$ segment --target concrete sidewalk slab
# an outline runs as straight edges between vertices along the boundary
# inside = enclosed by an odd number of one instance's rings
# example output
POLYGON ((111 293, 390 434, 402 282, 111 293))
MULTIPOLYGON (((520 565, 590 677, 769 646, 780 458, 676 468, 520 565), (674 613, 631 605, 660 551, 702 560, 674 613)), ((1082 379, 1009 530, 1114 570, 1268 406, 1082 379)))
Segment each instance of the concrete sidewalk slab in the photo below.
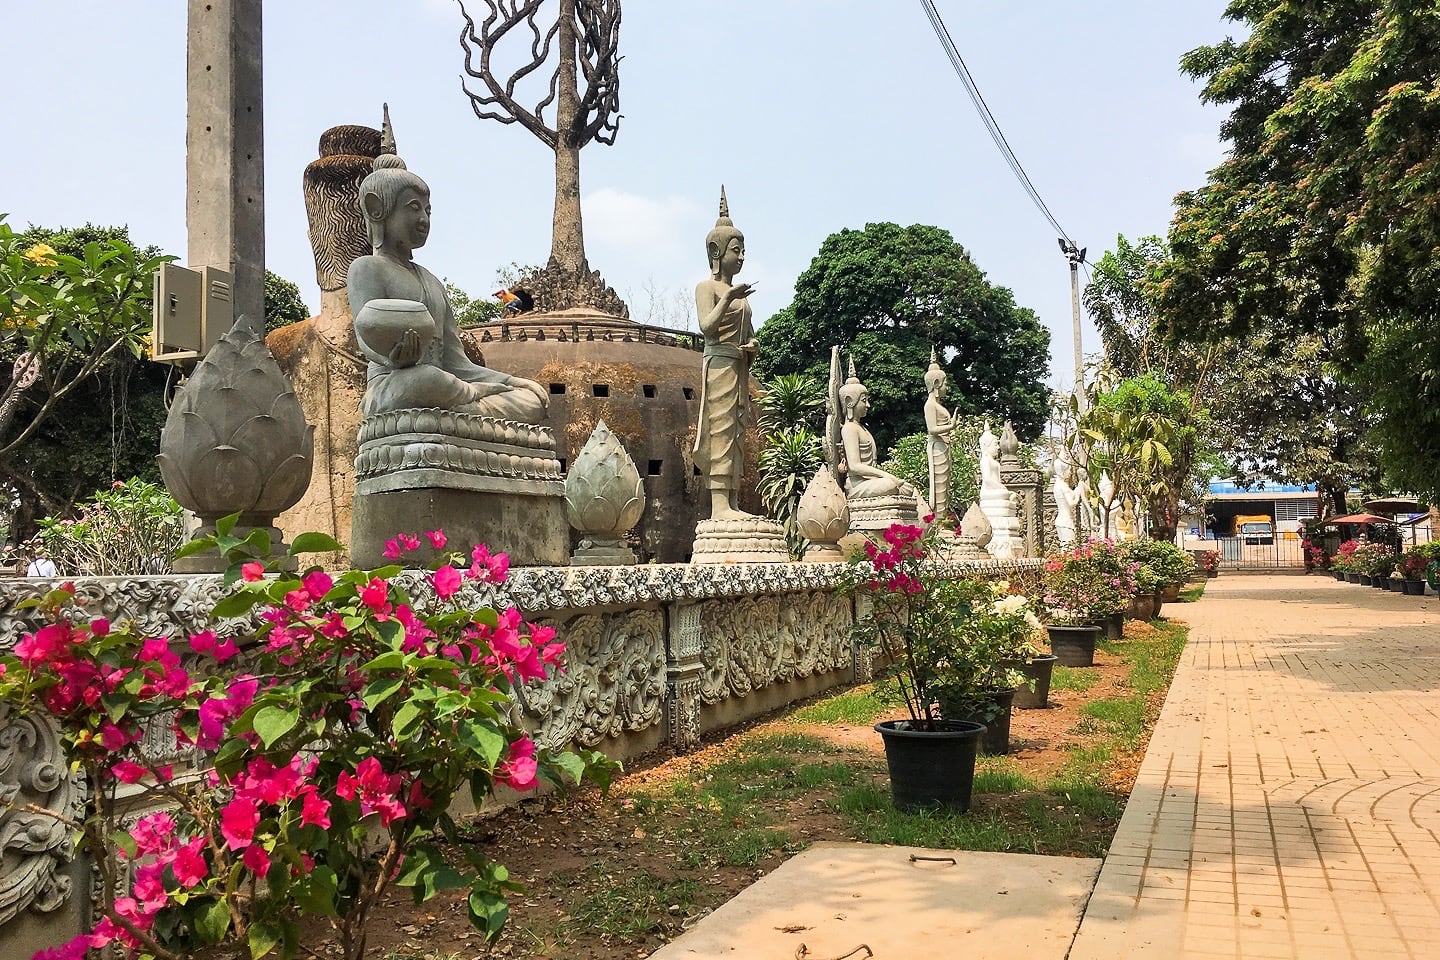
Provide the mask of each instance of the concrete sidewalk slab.
POLYGON ((652 954, 653 960, 789 960, 798 956, 826 960, 851 954, 857 960, 867 955, 857 947, 867 945, 877 960, 956 956, 972 960, 1065 960, 1100 866, 1100 860, 882 846, 858 843, 819 843, 792 858, 715 911, 681 937, 652 954), (954 858, 954 864, 933 859, 910 860, 916 858, 954 858))

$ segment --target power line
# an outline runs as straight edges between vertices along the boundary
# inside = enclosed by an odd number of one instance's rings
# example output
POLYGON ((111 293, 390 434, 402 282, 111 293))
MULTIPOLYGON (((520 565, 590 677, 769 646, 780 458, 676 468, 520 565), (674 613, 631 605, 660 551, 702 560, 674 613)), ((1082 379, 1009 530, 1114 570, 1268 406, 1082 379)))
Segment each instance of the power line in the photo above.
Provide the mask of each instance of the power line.
POLYGON ((1073 246, 1073 242, 1048 207, 1020 163, 985 101, 938 12, 932 0, 921 0, 931 24, 955 71, 968 93, 987 132, 1021 185, 1036 207, 1058 234, 1073 246))

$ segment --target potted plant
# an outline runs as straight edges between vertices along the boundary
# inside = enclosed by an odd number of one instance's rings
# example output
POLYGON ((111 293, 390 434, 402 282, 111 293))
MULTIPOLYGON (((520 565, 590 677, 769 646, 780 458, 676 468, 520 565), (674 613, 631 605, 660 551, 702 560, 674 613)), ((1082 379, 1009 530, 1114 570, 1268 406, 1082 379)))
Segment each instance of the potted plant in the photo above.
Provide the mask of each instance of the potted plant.
POLYGON ((1053 654, 1043 652, 1038 645, 1046 640, 1046 630, 1036 614, 1036 604, 1021 593, 1013 592, 1007 583, 1005 592, 993 601, 991 619, 1004 628, 998 662, 1001 666, 1018 672, 1025 678, 1014 690, 1013 707, 1020 709, 1042 709, 1048 706, 1048 693, 1054 665, 1059 661, 1053 654))
MULTIPOLYGON (((962 619, 957 625, 961 640, 933 686, 942 718, 983 723, 987 729, 981 740, 980 751, 988 755, 1008 754, 1010 717, 1015 698, 1027 678, 1022 668, 1040 653, 1035 644, 1043 629, 1024 594, 1011 593, 1007 583, 988 584, 962 581, 956 588, 962 602, 954 604, 962 619)), ((1048 698, 1048 676, 1045 693, 1048 698)))
POLYGON ((1429 561, 1428 557, 1419 549, 1411 549, 1403 554, 1400 558, 1397 568, 1402 578, 1402 589, 1405 594, 1425 596, 1425 576, 1429 561))
POLYGON ((1102 628, 1099 624, 1124 608, 1133 589, 1133 573, 1126 564, 1123 576, 1115 575, 1110 569, 1115 552, 1109 541, 1091 541, 1064 553, 1050 557, 1046 562, 1043 600, 1044 618, 1052 652, 1063 666, 1089 666, 1093 664, 1094 647, 1102 628))
POLYGON ((974 604, 989 601, 970 584, 944 578, 942 569, 930 562, 937 529, 895 523, 883 533, 884 546, 869 540, 847 568, 849 585, 859 593, 865 611, 855 625, 856 638, 876 645, 886 666, 885 680, 897 689, 909 712, 906 719, 881 721, 874 728, 882 737, 890 776, 892 800, 897 809, 908 811, 936 807, 963 813, 969 809, 976 756, 984 724, 943 718, 937 707, 938 691, 953 670, 966 668, 964 625, 974 604))
POLYGON ((1357 557, 1356 553, 1360 546, 1360 541, 1352 539, 1341 543, 1332 562, 1332 568, 1339 570, 1347 583, 1360 583, 1360 566, 1364 555, 1357 557))
POLYGON ((1201 567, 1208 578, 1215 578, 1219 576, 1219 568, 1221 556, 1219 550, 1206 550, 1200 552, 1198 558, 1201 567))

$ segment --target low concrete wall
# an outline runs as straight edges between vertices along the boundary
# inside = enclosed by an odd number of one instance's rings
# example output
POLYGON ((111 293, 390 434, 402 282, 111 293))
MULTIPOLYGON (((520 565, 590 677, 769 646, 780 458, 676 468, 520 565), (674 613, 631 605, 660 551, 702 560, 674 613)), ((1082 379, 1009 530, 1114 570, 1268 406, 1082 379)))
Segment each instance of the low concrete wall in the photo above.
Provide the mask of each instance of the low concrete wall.
MULTIPOLYGON (((749 720, 787 704, 870 676, 870 651, 851 640, 855 600, 837 590, 842 564, 789 563, 516 569, 504 585, 469 589, 466 602, 517 608, 530 620, 553 625, 566 645, 566 670, 517 693, 514 718, 545 747, 584 746, 623 760, 666 747, 682 752, 697 748, 703 735, 749 720)), ((0 809, 0 838, 10 837, 0 854, 0 943, 19 957, 56 942, 58 927, 73 930, 87 908, 88 882, 76 877, 66 830, 41 835, 10 822, 23 814, 0 809)), ((225 590, 219 576, 76 578, 85 616, 131 621, 151 636, 183 636, 212 626, 219 634, 243 638, 255 623, 238 619, 213 627, 208 613, 225 590)), ((85 784, 71 781, 48 719, 0 714, 0 795, 15 789, 31 803, 74 814, 85 784)), ((55 581, 0 578, 0 652, 7 652, 39 622, 35 612, 17 605, 52 588, 55 581)), ((1034 579, 1042 560, 945 562, 937 566, 943 576, 1034 579)), ((405 574, 413 597, 429 589, 421 572, 405 574)), ((145 743, 159 755, 176 749, 163 735, 145 743)))

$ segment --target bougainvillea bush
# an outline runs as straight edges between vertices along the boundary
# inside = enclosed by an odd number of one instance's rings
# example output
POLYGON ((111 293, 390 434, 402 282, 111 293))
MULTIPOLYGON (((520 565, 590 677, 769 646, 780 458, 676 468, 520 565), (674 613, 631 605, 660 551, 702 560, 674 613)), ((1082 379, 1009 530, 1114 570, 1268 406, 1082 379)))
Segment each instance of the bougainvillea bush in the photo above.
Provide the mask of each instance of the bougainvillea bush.
MULTIPOLYGON (((368 912, 391 885, 413 888, 418 903, 442 889, 467 888, 472 924, 493 939, 506 918, 505 893, 515 888, 503 867, 467 847, 468 868, 448 866, 431 842, 456 830, 446 808, 467 785, 478 804, 499 784, 526 791, 543 778, 606 781, 615 765, 599 755, 544 752, 509 720, 512 688, 560 669, 563 649, 549 628, 528 625, 514 609, 499 612, 467 602, 474 585, 503 581, 509 562, 480 546, 427 572, 404 574, 399 564, 372 571, 277 573, 243 554, 269 552, 262 531, 243 541, 231 536, 232 517, 208 543, 232 559, 232 591, 215 607, 215 629, 178 639, 142 636, 128 624, 87 619, 68 583, 38 603, 49 620, 0 661, 0 702, 20 711, 45 710, 59 722, 67 755, 92 786, 92 809, 83 823, 69 824, 101 873, 103 912, 94 927, 69 943, 35 955, 38 960, 81 960, 88 948, 114 943, 139 958, 244 958, 314 956, 300 938, 303 918, 331 918, 346 960, 363 958, 368 912), (174 737, 189 763, 160 763, 140 739, 157 731, 174 737), (252 616, 262 625, 239 646, 225 625, 252 616)), ((308 533, 295 538, 292 553, 341 549, 328 537, 308 533)), ((390 543, 387 555, 399 560, 422 541, 407 534, 390 543)), ((446 547, 443 532, 423 534, 438 551, 446 547)))
POLYGON ((1045 591, 1043 602, 1047 620, 1052 623, 1098 622, 1106 617, 1124 610, 1139 588, 1135 579, 1141 564, 1125 557, 1113 542, 1107 539, 1095 539, 1047 559, 1045 570, 1045 591))

